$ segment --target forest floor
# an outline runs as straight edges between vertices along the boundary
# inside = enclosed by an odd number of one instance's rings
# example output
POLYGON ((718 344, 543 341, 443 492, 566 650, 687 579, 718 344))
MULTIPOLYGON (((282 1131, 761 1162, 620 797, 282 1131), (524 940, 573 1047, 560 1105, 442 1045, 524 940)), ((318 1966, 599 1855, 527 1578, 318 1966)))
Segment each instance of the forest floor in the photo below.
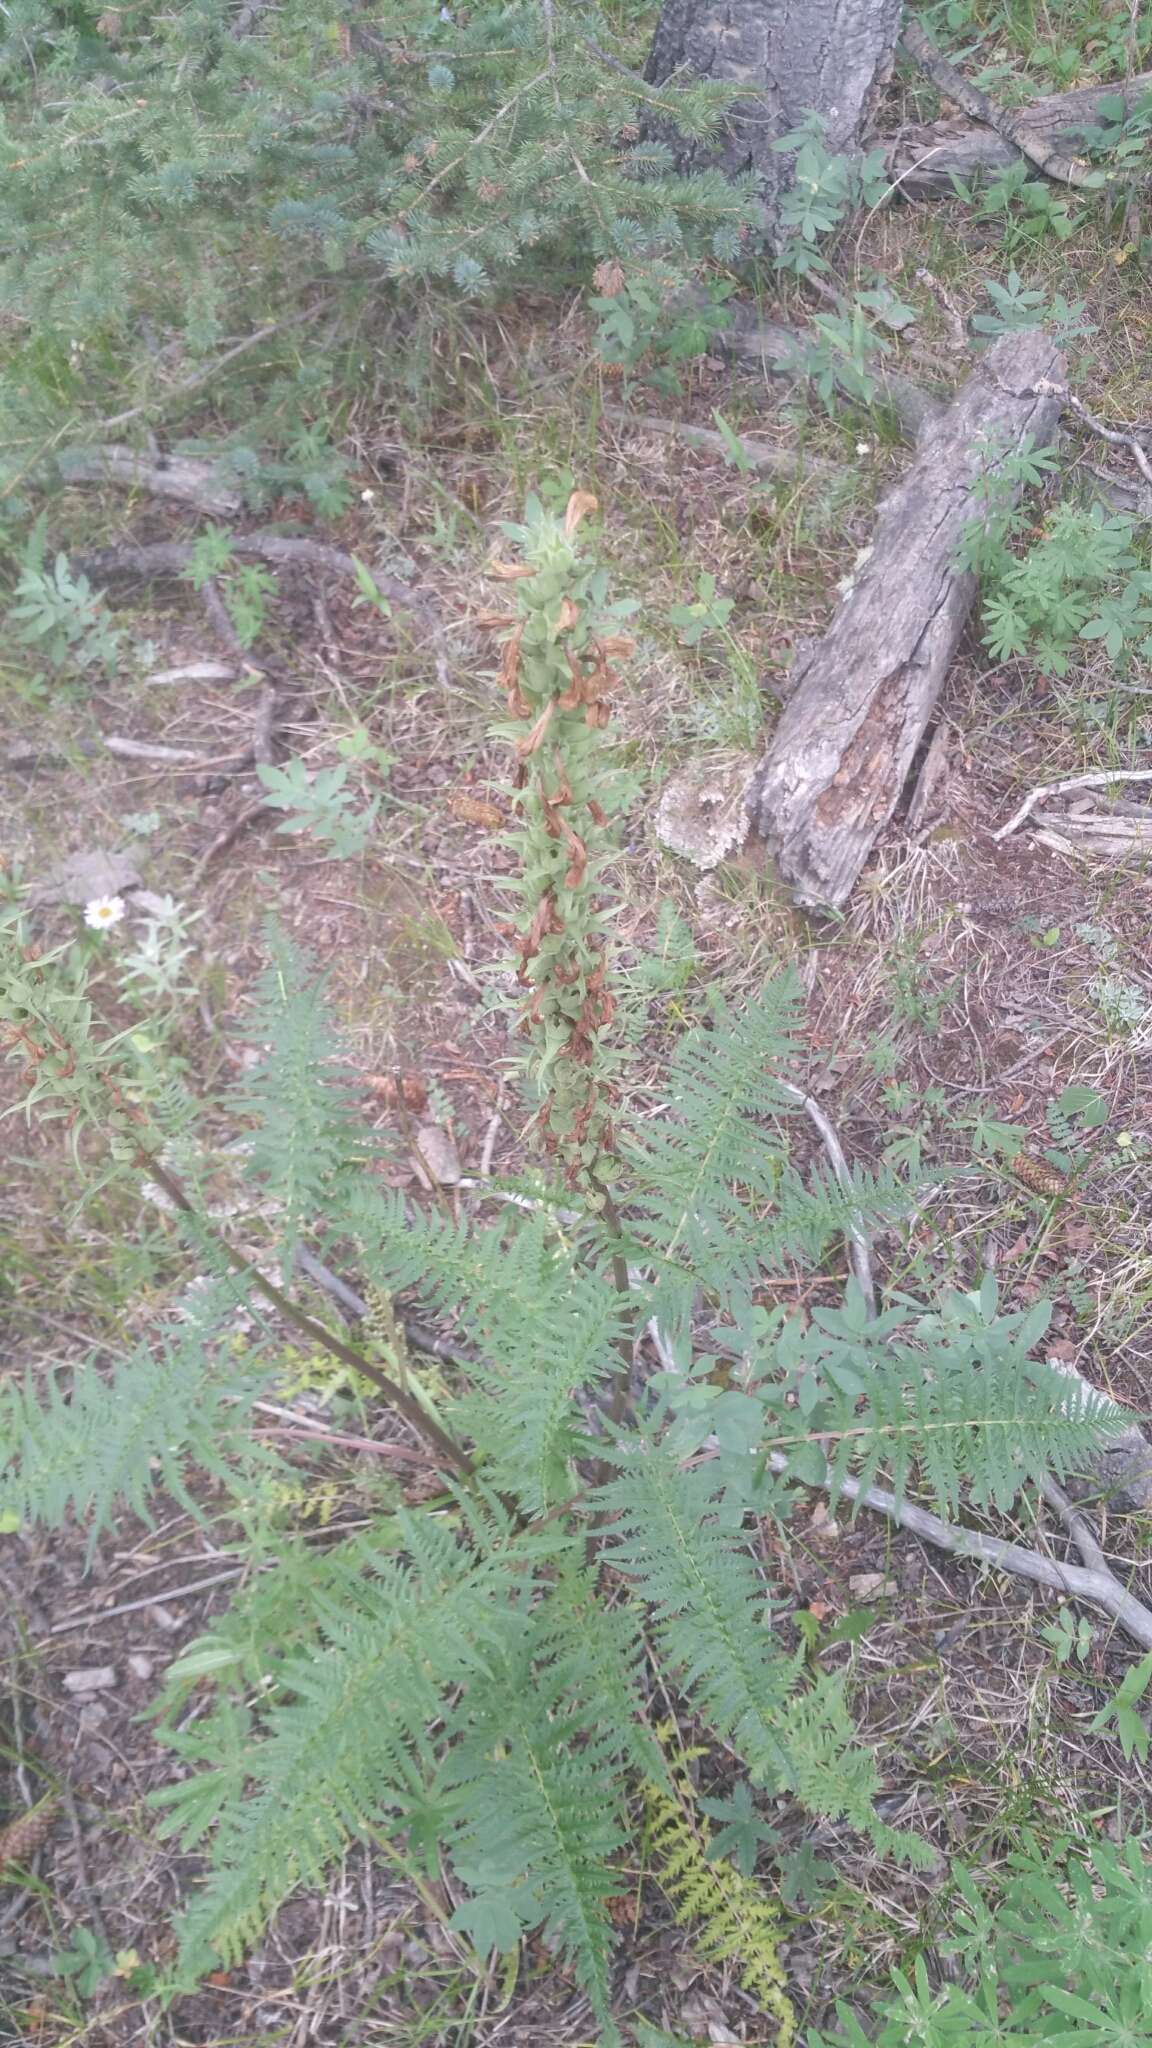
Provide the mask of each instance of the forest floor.
MULTIPOLYGON (((1141 1409, 1152 1368, 1152 878, 1041 844, 1027 827, 999 844, 991 836, 1032 785, 1092 768, 1148 766, 1152 701, 1089 662, 1058 684, 1017 661, 992 667, 972 626, 940 707, 947 753, 927 818, 915 831, 897 814, 842 919, 796 912, 754 848, 703 878, 660 848, 650 826, 660 787, 679 764, 756 745, 797 636, 819 631, 906 451, 867 414, 833 420, 779 387, 706 357, 683 370, 678 393, 624 392, 596 367, 588 317, 575 303, 559 324, 551 305, 442 330, 442 371, 419 409, 396 395, 385 339, 344 422, 352 505, 321 527, 303 501, 276 503, 257 522, 315 534, 412 581, 443 620, 446 655, 319 569, 284 577, 258 651, 299 689, 278 745, 313 771, 344 765, 354 802, 381 797, 380 819, 365 853, 347 860, 262 813, 212 859, 211 843, 261 793, 253 778, 211 768, 248 745, 262 690, 186 586, 117 593, 116 614, 139 653, 115 679, 32 693, 8 654, 6 730, 5 802, 0 849, 11 898, 74 855, 123 854, 143 887, 194 914, 184 992, 131 1009, 121 971, 142 913, 126 882, 127 919, 101 938, 96 990, 113 1019, 162 1034, 231 1136, 225 1090, 246 1068, 245 1021, 271 915, 324 967, 362 1084, 365 1123, 392 1128, 403 1160, 413 1113, 450 1133, 466 1176, 514 1169, 520 1141, 514 1092, 503 1083, 508 992, 502 829, 513 800, 489 640, 476 629, 499 520, 518 517, 526 489, 595 491, 616 594, 639 597, 638 642, 614 716, 640 789, 613 880, 623 969, 672 930, 680 985, 652 1003, 652 1056, 710 983, 751 1001, 766 976, 791 965, 807 993, 805 1084, 834 1121, 850 1161, 922 1168, 932 1195, 874 1248, 885 1289, 974 1288, 993 1269, 1006 1308, 1052 1298, 1051 1353, 1141 1409), (846 470, 848 487, 768 484, 620 414, 621 409, 784 437, 846 470), (1067 1090, 1090 1091, 1105 1107, 1053 1191, 1034 1183, 1050 1149, 1067 1150, 1067 1090), (727 625, 687 647, 669 614, 695 598, 702 574, 735 603, 727 625), (988 1120, 1024 1131, 1031 1178, 987 1145, 988 1120), (194 764, 109 754, 107 735, 195 754, 194 764), (208 660, 224 671, 208 681, 157 677, 208 660)), ((201 1864, 158 1838, 144 1798, 172 1772, 147 1713, 165 1664, 210 1626, 241 1568, 218 1532, 168 1501, 151 1528, 127 1518, 87 1556, 84 1540, 0 1535, 0 1629, 14 1704, 0 1746, 0 1820, 58 1777, 72 1793, 28 1884, 0 1892, 0 2040, 52 2044, 389 2043, 398 2048, 532 2048, 592 2039, 589 2012, 542 1945, 529 1945, 513 1975, 479 1974, 437 1910, 368 1846, 354 1849, 323 1894, 293 1899, 253 1954, 163 2015, 131 1986, 138 1965, 165 1961, 171 1916, 201 1864)), ((1087 1726, 1132 1659, 1097 1616, 1079 1641, 1056 1601, 937 1553, 875 1516, 835 1517, 815 1498, 783 1565, 793 1604, 825 1622, 868 1608, 871 1625, 843 1650, 862 1727, 884 1744, 887 1817, 984 1867, 1008 1855, 1022 1831, 1122 1833, 1152 1801, 1146 1768, 1087 1726)), ((5 1368, 71 1363, 156 1323, 187 1280, 162 1212, 108 1193, 82 1201, 63 1136, 8 1119, 1 1195, 5 1368)), ((810 2024, 932 1940, 940 1872, 895 1872, 851 1839, 782 1820, 790 1993, 810 2024)), ((732 1974, 701 1965, 650 1877, 622 1872, 619 2007, 696 2041, 760 2043, 774 2035, 732 1974)), ((946 278, 964 319, 984 300, 980 234, 960 206, 879 214, 858 254, 920 309, 897 345, 902 369, 947 388, 968 367, 918 269, 946 278)), ((1110 419, 1140 417, 1152 322, 1107 243, 1034 244, 1020 266, 1088 303, 1086 402, 1110 419)), ((197 522, 152 497, 73 489, 54 507, 54 547, 190 534, 197 522)), ((356 1459, 301 1466, 300 1516, 356 1515, 356 1459)), ((1152 1554, 1143 1520, 1110 1516, 1103 1541, 1118 1571, 1152 1596, 1152 1554)), ((820 1275, 784 1271, 767 1290, 797 1309, 835 1298, 845 1273, 835 1260, 820 1275)), ((37 911, 41 944, 76 933, 77 908, 37 911)), ((326 1390, 303 1360, 295 1395, 322 1403, 326 1390)), ((182 427, 212 438, 212 396, 182 427)), ((1002 273, 1001 226, 990 225, 989 269, 1002 273)), ((1058 1530, 1020 1532, 1064 1556, 1058 1530)))

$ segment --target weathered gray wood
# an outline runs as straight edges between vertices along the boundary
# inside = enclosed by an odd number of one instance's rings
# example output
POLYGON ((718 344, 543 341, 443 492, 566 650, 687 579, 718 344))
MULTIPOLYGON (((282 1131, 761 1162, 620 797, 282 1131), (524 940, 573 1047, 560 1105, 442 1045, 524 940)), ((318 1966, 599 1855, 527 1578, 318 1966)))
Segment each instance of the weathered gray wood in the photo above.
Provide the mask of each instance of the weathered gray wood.
POLYGON ((813 111, 823 116, 830 150, 855 152, 881 85, 890 72, 903 11, 903 0, 664 0, 645 69, 646 80, 658 86, 676 72, 735 83, 743 90, 726 115, 722 135, 704 144, 666 135, 685 169, 715 163, 730 174, 753 172, 764 202, 767 244, 777 241, 779 198, 791 180, 791 159, 774 151, 772 145, 813 111))
POLYGON ((974 598, 975 578, 954 568, 962 530, 980 509, 972 489, 988 465, 990 448, 1006 455, 1030 435, 1037 446, 1051 442, 1059 419, 1060 398, 1032 390, 1041 378, 1060 382, 1064 364, 1055 343, 1039 329, 1000 336, 949 408, 923 429, 912 466, 879 508, 874 539, 827 631, 795 666, 793 688, 749 793, 748 810, 800 904, 836 908, 846 901, 881 829, 893 815, 974 598))
MULTIPOLYGON (((890 181, 905 198, 929 199, 952 194, 955 177, 966 183, 996 176, 1022 161, 1018 148, 991 128, 959 124, 954 120, 945 120, 905 131, 888 141, 886 165, 890 181)), ((1106 97, 1121 97, 1129 109, 1152 93, 1152 73, 1141 73, 1127 82, 1099 84, 1035 101, 1015 113, 1041 143, 1074 150, 1097 123, 1099 103, 1106 97)), ((882 148, 886 139, 882 136, 876 139, 882 148)))
MULTIPOLYGON (((732 305, 730 326, 712 338, 710 352, 760 368, 768 378, 793 382, 802 381, 808 374, 803 367, 804 338, 798 332, 759 318, 755 308, 732 305)), ((868 366, 877 387, 877 401, 891 408, 905 437, 915 443, 923 429, 943 412, 946 402, 899 372, 890 369, 882 362, 868 366)), ((845 400, 859 408, 861 403, 846 374, 843 386, 845 400)))
POLYGON ((61 449, 55 457, 62 476, 67 483, 113 484, 189 504, 206 515, 232 516, 240 510, 243 502, 240 490, 222 480, 217 463, 176 455, 156 457, 126 445, 109 444, 61 449))

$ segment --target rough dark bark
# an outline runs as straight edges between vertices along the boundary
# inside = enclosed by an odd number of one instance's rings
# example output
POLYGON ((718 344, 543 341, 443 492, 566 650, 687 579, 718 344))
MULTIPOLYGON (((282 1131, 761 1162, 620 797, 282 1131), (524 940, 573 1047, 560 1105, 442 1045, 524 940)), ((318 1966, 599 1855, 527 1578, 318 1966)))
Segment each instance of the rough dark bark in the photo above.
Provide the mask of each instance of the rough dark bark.
POLYGON ((1060 398, 1033 392, 1039 380, 1061 381, 1064 365, 1054 342, 1039 330, 1000 336, 950 407, 923 429, 913 465, 879 510, 874 539, 826 633, 797 664, 792 692, 748 795, 749 812, 801 904, 835 908, 846 901, 878 835, 895 810, 976 593, 974 578, 954 568, 961 532, 977 511, 972 489, 987 464, 989 446, 1009 452, 1030 434, 1038 446, 1051 441, 1059 416, 1060 398))
MULTIPOLYGON (((903 197, 925 199, 951 195, 954 177, 966 182, 990 178, 1020 163, 1021 153, 1013 143, 988 127, 962 125, 953 120, 942 121, 902 132, 888 141, 886 164, 890 180, 903 197)), ((1103 84, 1041 99, 1017 111, 1017 118, 1044 144, 1074 151, 1097 123, 1099 102, 1106 97, 1122 97, 1129 109, 1152 93, 1152 73, 1143 73, 1126 82, 1103 84)))
POLYGON ((882 84, 891 70, 904 0, 664 0, 645 70, 646 80, 659 86, 676 72, 735 83, 746 90, 730 109, 721 140, 692 145, 673 140, 679 160, 687 168, 716 163, 730 174, 754 172, 766 207, 768 242, 776 241, 778 201, 790 178, 790 159, 773 151, 772 144, 814 111, 824 117, 830 150, 854 152, 882 84))

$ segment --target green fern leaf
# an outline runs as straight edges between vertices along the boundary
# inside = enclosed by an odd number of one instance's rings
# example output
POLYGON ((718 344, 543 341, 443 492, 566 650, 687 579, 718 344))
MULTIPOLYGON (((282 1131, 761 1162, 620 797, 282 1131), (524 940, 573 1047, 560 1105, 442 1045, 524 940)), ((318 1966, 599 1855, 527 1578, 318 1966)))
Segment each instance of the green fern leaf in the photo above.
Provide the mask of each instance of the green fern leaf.
POLYGON ((91 1544, 124 1507, 148 1520, 151 1498, 165 1488, 193 1515, 200 1511, 186 1481, 194 1468, 231 1485, 258 1460, 269 1460, 250 1440, 248 1403, 266 1374, 253 1369, 251 1356, 239 1370, 235 1357, 214 1347, 212 1336, 226 1306, 234 1304, 237 1288, 234 1281, 208 1290, 185 1330, 154 1352, 142 1345, 104 1373, 93 1358, 65 1374, 53 1371, 22 1384, 0 1384, 0 1513, 59 1528, 72 1513, 89 1524, 91 1544))
POLYGON ((339 1041, 329 1018, 324 979, 315 976, 306 960, 274 925, 265 932, 272 962, 258 985, 255 1014, 247 1028, 250 1039, 266 1048, 265 1059, 250 1073, 237 1106, 257 1121, 250 1141, 248 1169, 280 1207, 284 1273, 290 1273, 302 1225, 308 1216, 323 1215, 336 1200, 337 1183, 368 1159, 369 1145, 339 1041))

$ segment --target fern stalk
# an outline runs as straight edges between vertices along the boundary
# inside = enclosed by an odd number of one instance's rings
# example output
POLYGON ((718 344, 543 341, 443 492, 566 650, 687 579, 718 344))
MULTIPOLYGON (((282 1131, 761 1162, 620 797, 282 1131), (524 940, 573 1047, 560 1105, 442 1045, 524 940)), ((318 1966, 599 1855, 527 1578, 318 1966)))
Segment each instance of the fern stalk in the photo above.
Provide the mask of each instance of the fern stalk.
POLYGON ((62 1104, 71 1123, 82 1114, 105 1124, 115 1153, 144 1171, 164 1191, 175 1208, 221 1249, 229 1265, 293 1326, 344 1364, 371 1381, 417 1432, 444 1465, 469 1483, 475 1479, 474 1465, 464 1449, 409 1392, 361 1352, 306 1313, 200 1213, 176 1175, 162 1163, 154 1146, 163 1138, 145 1107, 130 1100, 114 1076, 111 1047, 96 1048, 90 1036, 90 1009, 80 996, 52 988, 44 973, 46 963, 29 956, 6 990, 7 1015, 0 1019, 4 1041, 26 1059, 29 1072, 29 1100, 62 1104))

